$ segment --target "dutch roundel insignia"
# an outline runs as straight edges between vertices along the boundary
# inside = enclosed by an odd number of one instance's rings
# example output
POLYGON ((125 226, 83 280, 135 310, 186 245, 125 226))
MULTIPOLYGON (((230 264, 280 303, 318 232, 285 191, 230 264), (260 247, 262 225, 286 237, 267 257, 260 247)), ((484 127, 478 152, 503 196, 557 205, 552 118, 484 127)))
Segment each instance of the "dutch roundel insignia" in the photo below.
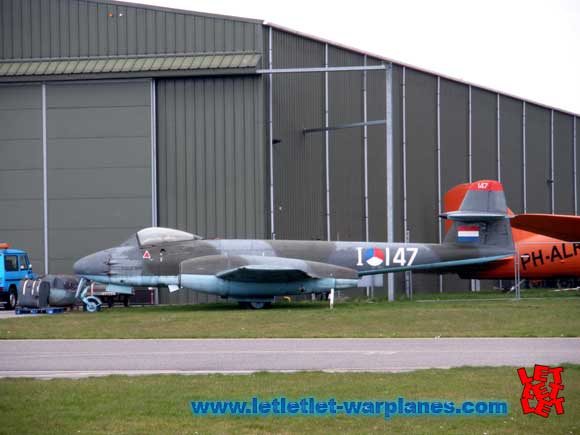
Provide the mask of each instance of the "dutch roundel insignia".
POLYGON ((143 255, 143 259, 150 260, 151 260, 151 255, 148 250, 146 250, 143 255))

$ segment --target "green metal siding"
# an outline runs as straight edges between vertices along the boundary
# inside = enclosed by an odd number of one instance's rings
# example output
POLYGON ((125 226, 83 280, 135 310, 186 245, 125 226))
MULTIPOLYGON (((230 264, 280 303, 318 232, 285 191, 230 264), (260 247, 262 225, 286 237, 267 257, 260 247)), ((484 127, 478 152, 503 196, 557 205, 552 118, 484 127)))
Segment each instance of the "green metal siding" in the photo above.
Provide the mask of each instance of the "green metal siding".
MULTIPOLYGON (((274 153, 274 172, 275 230, 277 239, 285 239, 326 240, 325 157, 324 133, 303 134, 303 128, 318 128, 324 126, 324 73, 311 74, 282 74, 273 76, 273 139, 280 142, 273 145, 274 153)), ((319 66, 324 66, 324 44, 277 31, 273 31, 273 68, 319 66)))
MULTIPOLYGON (((332 131, 329 135, 330 203, 331 233, 331 240, 365 240, 364 204, 364 164, 363 141, 363 127, 357 127, 332 131)), ((329 126, 354 123, 363 121, 363 97, 362 93, 363 73, 358 72, 341 72, 329 74, 329 126)), ((365 62, 363 56, 333 47, 329 47, 329 66, 346 66, 361 65, 365 62)))
POLYGON ((498 179, 497 166, 497 95, 477 88, 472 88, 472 175, 473 180, 489 179, 498 179))
POLYGON ((264 238, 266 212, 263 192, 264 176, 264 146, 262 140, 261 130, 263 123, 261 85, 259 78, 238 78, 165 80, 157 83, 159 224, 192 232, 210 238, 264 238))
POLYGON ((44 261, 43 226, 43 168, 42 133, 42 97, 40 85, 14 86, 0 86, 0 208, 1 212, 0 225, 0 242, 8 242, 15 248, 27 250, 35 271, 42 274, 44 261))
POLYGON ((54 273, 71 273, 73 261, 85 255, 120 243, 137 230, 151 225, 151 176, 150 83, 146 81, 125 81, 121 82, 105 82, 54 84, 47 85, 48 190, 49 260, 49 270, 54 273))
POLYGON ((554 180, 555 208, 554 212, 558 214, 574 214, 574 192, 573 161, 574 157, 573 150, 573 117, 559 112, 554 112, 554 180))
POLYGON ((501 164, 502 182, 506 195, 508 206, 516 213, 523 213, 523 202, 522 139, 522 102, 505 96, 501 96, 500 101, 500 116, 501 164))
MULTIPOLYGON (((415 242, 437 242, 438 238, 437 219, 437 169, 436 150, 437 146, 436 109, 436 78, 430 75, 410 69, 406 69, 406 118, 407 146, 406 152, 407 162, 408 228, 410 232, 410 241, 415 242)), ((438 282, 436 277, 416 274, 413 278, 414 291, 432 291, 438 289, 438 282)))
POLYGON ((169 10, 151 7, 92 0, 0 0, 0 59, 8 59, 128 55, 137 54, 184 53, 248 51, 262 51, 261 41, 262 24, 257 21, 169 10))
POLYGON ((455 186, 469 181, 468 169, 469 165, 468 150, 469 133, 468 128, 468 86, 440 79, 440 110, 441 118, 440 123, 441 133, 441 182, 442 196, 450 189, 455 186))
POLYGON ((527 199, 527 213, 550 213, 550 185, 548 181, 550 178, 550 111, 544 108, 530 104, 526 104, 526 163, 527 199))
MULTIPOLYGON (((387 206, 386 202, 387 194, 386 161, 386 129, 384 125, 368 126, 368 171, 369 239, 375 241, 387 241, 387 206)), ((367 93, 368 121, 386 119, 385 71, 368 71, 367 76, 367 93)), ((396 88, 396 80, 393 78, 393 88, 396 88)), ((368 60, 368 65, 373 64, 373 60, 368 60)), ((396 140, 394 140, 394 148, 396 148, 396 140)), ((395 121, 395 131, 397 130, 395 121)))

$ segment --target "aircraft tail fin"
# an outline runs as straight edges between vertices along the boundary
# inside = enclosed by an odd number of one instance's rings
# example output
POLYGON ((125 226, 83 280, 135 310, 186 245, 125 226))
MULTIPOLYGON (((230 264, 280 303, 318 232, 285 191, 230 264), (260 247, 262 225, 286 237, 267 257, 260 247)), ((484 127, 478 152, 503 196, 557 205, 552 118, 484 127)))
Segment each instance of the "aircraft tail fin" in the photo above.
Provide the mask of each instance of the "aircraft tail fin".
POLYGON ((475 244, 492 247, 513 249, 513 241, 510 222, 510 218, 502 185, 498 181, 490 180, 482 180, 470 184, 458 210, 442 213, 442 217, 452 222, 452 226, 446 235, 444 243, 455 244, 475 244))

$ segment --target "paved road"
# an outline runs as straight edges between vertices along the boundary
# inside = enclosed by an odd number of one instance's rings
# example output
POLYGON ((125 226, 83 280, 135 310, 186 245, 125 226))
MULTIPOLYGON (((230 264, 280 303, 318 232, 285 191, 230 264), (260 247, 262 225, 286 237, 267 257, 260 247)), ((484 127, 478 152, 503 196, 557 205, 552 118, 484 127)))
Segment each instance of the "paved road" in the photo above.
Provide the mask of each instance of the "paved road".
POLYGON ((2 309, 1 311, 0 309, 0 320, 8 318, 12 318, 17 317, 13 310, 6 310, 2 309))
POLYGON ((131 340, 14 340, 0 341, 0 377, 37 377, 41 378, 98 376, 112 374, 125 374, 132 375, 162 373, 196 374, 217 373, 249 373, 257 371, 297 371, 301 370, 394 372, 428 368, 447 368, 467 365, 478 366, 528 366, 538 363, 553 365, 565 362, 580 363, 580 338, 447 338, 443 339, 251 339, 131 340))

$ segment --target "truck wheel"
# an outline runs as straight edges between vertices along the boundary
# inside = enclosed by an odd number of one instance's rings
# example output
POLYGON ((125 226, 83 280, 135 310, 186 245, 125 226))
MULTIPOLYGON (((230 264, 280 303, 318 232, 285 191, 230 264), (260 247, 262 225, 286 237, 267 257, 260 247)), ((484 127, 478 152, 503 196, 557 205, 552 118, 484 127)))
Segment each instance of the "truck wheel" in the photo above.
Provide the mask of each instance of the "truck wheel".
POLYGON ((15 286, 11 286, 9 292, 9 297, 6 305, 6 309, 9 310, 14 310, 16 306, 18 301, 17 298, 17 293, 16 288, 13 287, 15 286))

